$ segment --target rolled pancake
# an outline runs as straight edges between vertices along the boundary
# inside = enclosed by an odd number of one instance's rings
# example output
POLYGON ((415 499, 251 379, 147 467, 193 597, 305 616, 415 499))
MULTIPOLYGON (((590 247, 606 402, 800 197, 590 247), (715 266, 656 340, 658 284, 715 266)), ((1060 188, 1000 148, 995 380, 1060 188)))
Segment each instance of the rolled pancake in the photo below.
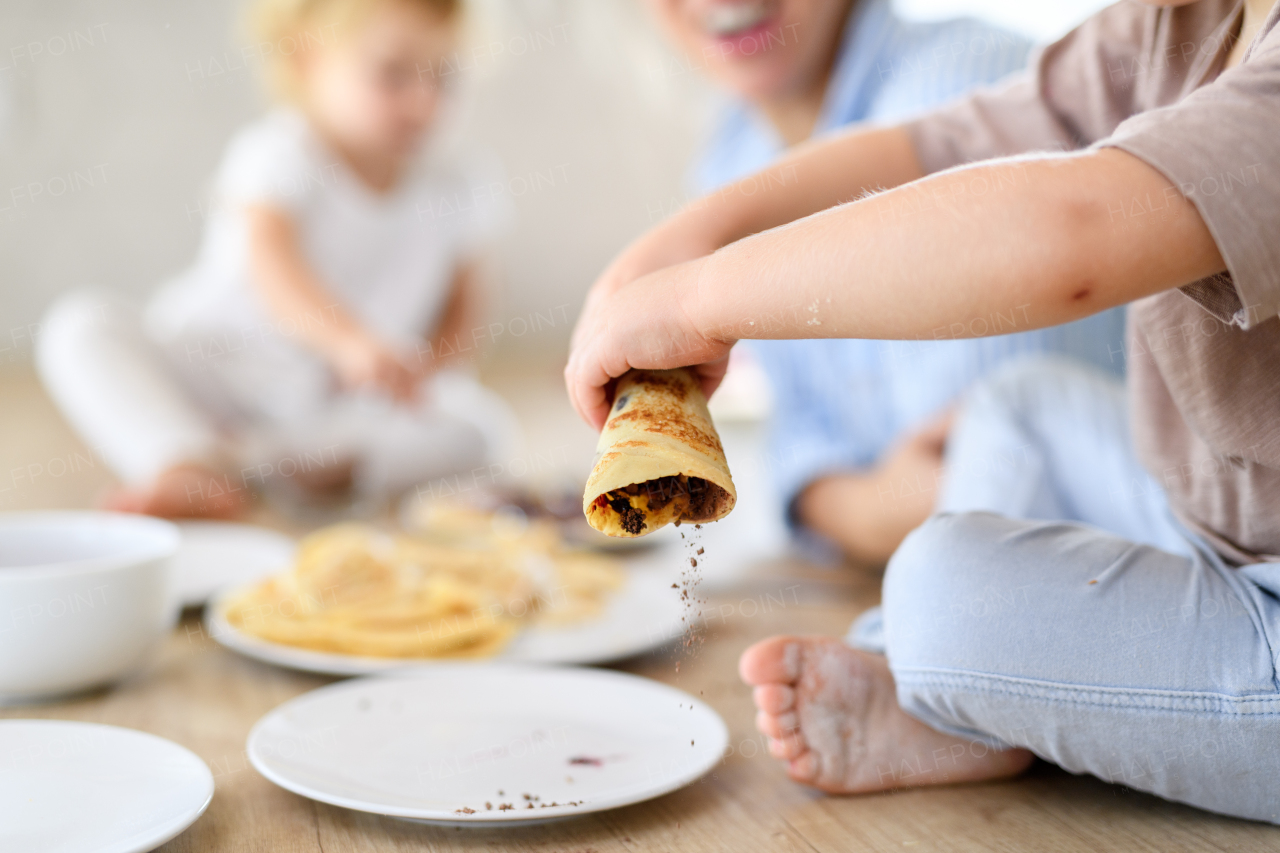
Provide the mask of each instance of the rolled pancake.
POLYGON ((718 434, 713 426, 700 385, 686 369, 667 370, 632 370, 619 379, 611 412, 601 433, 594 466, 585 488, 583 510, 591 527, 615 538, 646 535, 672 522, 710 522, 728 515, 736 501, 736 493, 718 434))

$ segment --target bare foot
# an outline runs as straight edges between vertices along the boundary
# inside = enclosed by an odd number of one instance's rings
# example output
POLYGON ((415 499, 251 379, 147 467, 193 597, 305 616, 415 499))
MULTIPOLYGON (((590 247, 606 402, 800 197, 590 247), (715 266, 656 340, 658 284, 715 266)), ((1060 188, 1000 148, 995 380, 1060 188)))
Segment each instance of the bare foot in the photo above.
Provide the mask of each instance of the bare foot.
POLYGON ((742 680, 754 687, 758 729, 770 738, 770 754, 787 762, 790 778, 831 793, 862 793, 902 787, 999 779, 1016 775, 1032 763, 1033 753, 1020 749, 996 751, 983 744, 937 732, 904 712, 897 704, 894 683, 885 658, 852 649, 834 638, 781 636, 759 642, 744 652, 739 665, 742 680))
POLYGON ((302 467, 291 477, 293 483, 305 493, 318 499, 330 499, 343 496, 353 488, 355 476, 355 460, 351 458, 343 458, 327 464, 302 467))
POLYGON ((148 486, 129 488, 121 487, 109 493, 102 501, 104 509, 152 515, 168 518, 200 518, 233 519, 245 514, 251 503, 251 493, 248 487, 225 474, 199 464, 183 463, 165 470, 148 486))

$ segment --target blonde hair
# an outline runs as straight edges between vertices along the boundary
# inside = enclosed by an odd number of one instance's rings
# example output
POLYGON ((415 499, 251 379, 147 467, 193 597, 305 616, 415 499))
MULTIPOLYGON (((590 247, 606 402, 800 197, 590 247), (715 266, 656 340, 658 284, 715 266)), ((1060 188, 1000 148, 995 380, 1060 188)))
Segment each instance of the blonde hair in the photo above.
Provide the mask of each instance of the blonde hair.
MULTIPOLYGON (((297 100, 300 89, 296 59, 302 51, 332 44, 340 33, 348 33, 357 27, 381 4, 390 0, 256 0, 249 9, 248 24, 252 36, 263 42, 259 49, 265 58, 270 86, 278 96, 291 101, 297 100)), ((397 0, 417 7, 449 24, 461 16, 464 0, 397 0)))

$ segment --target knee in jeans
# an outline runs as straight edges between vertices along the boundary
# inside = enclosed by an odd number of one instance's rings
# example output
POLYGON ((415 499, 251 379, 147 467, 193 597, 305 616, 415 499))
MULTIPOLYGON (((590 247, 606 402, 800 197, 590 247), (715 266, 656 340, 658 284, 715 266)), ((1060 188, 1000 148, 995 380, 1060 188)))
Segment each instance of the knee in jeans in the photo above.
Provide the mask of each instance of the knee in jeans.
POLYGON ((899 590, 910 591, 911 598, 918 603, 923 599, 949 595, 949 589, 968 587, 967 569, 972 561, 966 557, 973 548, 976 537, 981 535, 981 518, 989 513, 941 513, 933 516, 906 537, 889 562, 885 579, 885 597, 899 590))
POLYGON ((1001 562, 994 552, 1012 520, 989 513, 937 514, 908 536, 890 561, 884 581, 883 606, 886 643, 891 663, 903 662, 911 665, 950 666, 982 654, 973 646, 992 634, 988 629, 1006 615, 1013 616, 1016 606, 1005 601, 1013 577, 1002 577, 1001 562))

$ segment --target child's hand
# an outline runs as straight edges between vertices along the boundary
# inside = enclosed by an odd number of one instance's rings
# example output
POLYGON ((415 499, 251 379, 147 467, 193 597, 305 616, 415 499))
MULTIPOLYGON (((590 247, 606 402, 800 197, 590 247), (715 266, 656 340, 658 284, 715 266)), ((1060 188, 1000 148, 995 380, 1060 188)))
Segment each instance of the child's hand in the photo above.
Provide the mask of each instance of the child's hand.
POLYGON ((581 417, 597 429, 602 427, 610 409, 611 382, 631 368, 657 369, 690 366, 709 397, 725 374, 729 351, 735 341, 718 339, 701 331, 693 318, 698 316, 696 282, 702 259, 649 274, 612 290, 595 293, 580 318, 565 376, 571 400, 581 417))
POLYGON ((714 252, 719 246, 709 238, 698 233, 698 229, 689 224, 687 215, 681 215, 653 228, 626 247, 609 265, 594 283, 589 291, 571 339, 575 349, 583 338, 593 333, 591 325, 598 318, 597 305, 638 278, 668 267, 694 260, 714 252))
POLYGON ((420 377, 419 373, 407 366, 395 352, 375 339, 365 335, 353 335, 332 347, 326 354, 342 385, 347 388, 373 387, 386 392, 397 402, 408 403, 416 400, 420 377))

